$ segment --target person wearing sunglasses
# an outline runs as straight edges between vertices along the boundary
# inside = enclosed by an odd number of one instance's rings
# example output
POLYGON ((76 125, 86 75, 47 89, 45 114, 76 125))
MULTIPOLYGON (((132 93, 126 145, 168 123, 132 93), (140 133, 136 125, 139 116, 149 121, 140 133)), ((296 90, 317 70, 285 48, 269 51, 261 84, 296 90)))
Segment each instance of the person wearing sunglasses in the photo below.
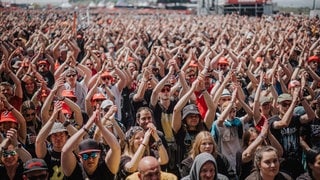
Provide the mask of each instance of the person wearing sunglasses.
POLYGON ((54 71, 54 66, 52 62, 51 66, 49 61, 45 59, 46 60, 39 60, 37 63, 37 70, 39 73, 43 78, 46 82, 48 87, 51 88, 52 88, 52 85, 53 87, 55 81, 53 73, 54 71))
POLYGON ((175 71, 179 78, 180 82, 184 82, 185 88, 181 88, 186 90, 186 82, 183 75, 182 76, 183 72, 181 72, 175 60, 169 60, 169 71, 167 75, 157 84, 152 93, 150 101, 150 105, 153 110, 154 114, 155 125, 159 131, 164 132, 165 139, 168 145, 167 149, 168 153, 173 154, 169 160, 169 165, 168 167, 170 172, 178 172, 176 165, 178 163, 174 155, 176 152, 176 144, 173 131, 171 127, 172 121, 172 116, 174 107, 177 103, 177 100, 173 99, 171 92, 172 84, 169 83, 170 76, 174 75, 175 71))
POLYGON ((21 108, 21 112, 22 114, 25 118, 27 126, 27 137, 25 145, 25 148, 31 153, 32 157, 36 157, 35 150, 35 144, 36 138, 42 126, 42 123, 39 118, 36 112, 36 108, 33 102, 29 100, 25 101, 24 101, 21 108))
POLYGON ((282 161, 280 166, 282 171, 287 173, 294 179, 304 172, 302 161, 302 147, 300 146, 301 140, 301 136, 300 127, 305 124, 315 119, 316 116, 315 113, 310 106, 307 100, 303 97, 299 86, 294 88, 292 96, 291 94, 284 93, 278 96, 277 101, 277 107, 279 114, 269 118, 270 128, 271 133, 272 133, 282 146, 283 150, 283 155, 284 161, 282 161), (293 113, 297 103, 299 99, 301 104, 305 110, 305 114, 299 115, 293 113))
POLYGON ((98 179, 113 179, 119 168, 121 151, 120 145, 118 141, 114 135, 102 124, 100 117, 100 111, 98 108, 89 119, 87 123, 69 139, 67 144, 62 148, 61 161, 62 169, 66 179, 98 179), (84 136, 88 134, 89 129, 91 128, 94 123, 99 129, 105 142, 111 147, 107 152, 102 151, 101 144, 94 140, 89 138, 83 140, 84 136), (74 151, 78 146, 79 150, 78 157, 75 156, 74 151), (105 155, 102 156, 102 153, 106 153, 105 155))
POLYGON ((3 180, 12 180, 10 179, 18 180, 22 179, 23 175, 23 163, 27 161, 32 158, 29 152, 21 146, 17 139, 17 130, 13 128, 11 128, 11 129, 7 131, 6 138, 7 139, 4 139, 0 145, 0 154, 1 160, 0 160, 2 165, 0 167, 0 179, 3 180))
POLYGON ((24 168, 23 175, 23 180, 49 180, 49 176, 48 167, 45 161, 41 159, 35 158, 28 160, 25 164, 23 170, 24 168))

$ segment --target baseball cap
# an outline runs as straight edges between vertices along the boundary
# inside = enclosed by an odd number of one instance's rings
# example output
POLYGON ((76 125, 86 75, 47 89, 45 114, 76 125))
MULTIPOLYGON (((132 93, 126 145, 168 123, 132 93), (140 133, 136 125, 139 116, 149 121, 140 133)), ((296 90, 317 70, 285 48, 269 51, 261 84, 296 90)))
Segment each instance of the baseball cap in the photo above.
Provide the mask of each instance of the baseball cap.
POLYGON ((65 102, 61 102, 62 107, 61 112, 64 114, 72 114, 72 112, 70 108, 65 102))
POLYGON ((17 120, 11 111, 5 111, 1 113, 0 122, 0 123, 5 122, 11 122, 18 123, 17 120))
POLYGON ((224 89, 222 93, 221 97, 231 96, 231 94, 229 90, 228 89, 224 89))
POLYGON ((95 100, 101 99, 99 100, 104 100, 107 98, 101 93, 95 93, 92 98, 93 102, 95 100))
POLYGON ((105 77, 113 79, 111 78, 113 78, 111 74, 108 72, 106 71, 102 73, 101 76, 101 77, 105 77))
POLYGON ((70 98, 76 98, 76 97, 73 91, 72 90, 68 90, 67 88, 67 90, 63 90, 61 93, 62 96, 70 98))
POLYGON ((291 95, 286 93, 284 93, 279 96, 278 97, 277 102, 280 103, 284 101, 292 101, 292 99, 293 99, 291 95))
POLYGON ((74 74, 78 74, 76 70, 77 69, 71 68, 69 68, 67 69, 65 74, 67 75, 74 74))
POLYGON ((82 141, 79 145, 79 154, 81 154, 89 152, 97 152, 101 151, 101 149, 99 143, 94 140, 89 138, 90 139, 86 139, 82 141))
POLYGON ((36 158, 35 158, 28 160, 24 165, 24 169, 23 173, 25 174, 30 172, 42 170, 48 170, 48 167, 44 160, 36 158))
POLYGON ((63 132, 68 132, 66 128, 64 127, 62 123, 58 122, 55 122, 52 127, 50 132, 48 136, 49 136, 56 133, 63 132))
POLYGON ((310 56, 307 61, 309 63, 313 61, 315 61, 319 62, 319 60, 320 60, 318 56, 312 55, 314 56, 310 56))
POLYGON ((40 60, 36 63, 39 64, 37 65, 44 64, 48 65, 50 63, 46 60, 40 60))
POLYGON ((200 115, 200 114, 196 105, 195 104, 191 104, 189 105, 188 105, 183 108, 183 112, 182 119, 185 119, 188 115, 193 114, 195 114, 200 115))
POLYGON ((218 64, 224 64, 229 65, 228 61, 225 57, 221 57, 218 61, 218 64))
POLYGON ((261 105, 266 104, 264 103, 269 103, 273 100, 269 97, 267 96, 263 96, 259 98, 261 99, 259 101, 261 105))
POLYGON ((115 105, 114 104, 111 100, 107 99, 108 100, 104 100, 101 104, 101 108, 104 109, 108 107, 109 106, 115 105))

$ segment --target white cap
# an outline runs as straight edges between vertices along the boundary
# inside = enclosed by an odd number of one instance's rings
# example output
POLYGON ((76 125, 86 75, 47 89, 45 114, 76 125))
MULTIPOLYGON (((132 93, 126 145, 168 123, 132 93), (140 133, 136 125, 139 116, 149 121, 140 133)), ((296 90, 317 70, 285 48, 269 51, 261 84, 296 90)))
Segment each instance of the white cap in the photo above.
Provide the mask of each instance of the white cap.
POLYGON ((104 109, 108 107, 109 106, 111 106, 115 104, 110 100, 104 100, 101 104, 101 108, 104 109))
POLYGON ((231 96, 231 94, 229 90, 228 89, 224 89, 222 94, 221 97, 231 96))

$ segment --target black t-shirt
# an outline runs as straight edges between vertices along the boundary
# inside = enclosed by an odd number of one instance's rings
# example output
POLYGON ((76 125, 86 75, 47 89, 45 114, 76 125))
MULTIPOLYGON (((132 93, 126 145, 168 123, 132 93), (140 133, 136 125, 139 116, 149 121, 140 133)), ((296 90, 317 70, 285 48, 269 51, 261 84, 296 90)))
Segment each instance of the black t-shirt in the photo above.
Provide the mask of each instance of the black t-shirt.
POLYGON ((288 127, 283 128, 279 129, 275 129, 273 123, 280 120, 279 116, 274 116, 269 119, 269 123, 271 124, 270 129, 271 132, 282 146, 283 150, 283 155, 284 161, 281 162, 281 171, 282 171, 288 174, 295 179, 296 178, 305 171, 304 170, 302 163, 302 149, 300 145, 300 126, 301 128, 300 116, 292 116, 292 118, 288 127))
POLYGON ((320 119, 318 118, 316 118, 316 119, 312 121, 307 124, 304 124, 301 129, 301 136, 305 137, 305 139, 310 147, 313 149, 319 149, 320 151, 320 119))
POLYGON ((268 120, 271 125, 270 128, 271 132, 282 146, 283 148, 283 157, 286 158, 291 158, 295 159, 297 158, 301 158, 302 148, 301 150, 300 143, 300 129, 301 125, 300 120, 300 116, 292 116, 292 118, 288 127, 277 129, 274 128, 273 123, 280 120, 280 116, 273 116, 268 120))
POLYGON ((47 151, 47 153, 44 159, 47 164, 49 171, 49 175, 50 179, 63 179, 64 175, 61 166, 61 152, 55 152, 50 147, 47 151))
POLYGON ((46 82, 47 82, 47 86, 48 88, 52 88, 55 82, 55 80, 53 75, 49 70, 48 72, 42 73, 40 73, 43 77, 46 82))
POLYGON ((71 175, 68 177, 64 176, 66 177, 63 179, 70 180, 82 180, 86 179, 95 180, 101 180, 108 179, 113 180, 115 176, 109 169, 105 163, 104 161, 99 161, 97 168, 92 175, 88 175, 85 171, 83 167, 79 162, 77 163, 75 168, 71 175))
POLYGON ((182 124, 182 126, 179 130, 174 136, 175 136, 175 138, 177 146, 177 156, 179 157, 176 157, 178 161, 179 162, 180 162, 184 159, 187 158, 189 150, 192 148, 192 143, 193 143, 196 136, 199 132, 203 130, 207 130, 205 125, 204 122, 200 122, 201 124, 199 130, 195 131, 187 131, 184 124, 182 124))
POLYGON ((172 127, 171 129, 173 111, 175 104, 176 106, 177 101, 170 101, 170 104, 167 110, 158 102, 155 106, 156 107, 151 107, 154 113, 154 116, 155 124, 158 130, 164 133, 164 135, 166 138, 166 140, 172 139, 172 141, 174 141, 173 132, 172 127), (173 137, 170 137, 171 136, 173 137))
MULTIPOLYGON (((23 179, 23 163, 19 158, 18 163, 18 167, 17 167, 15 175, 13 180, 19 180, 23 179)), ((0 166, 0 180, 10 180, 7 173, 5 166, 1 165, 0 166)))

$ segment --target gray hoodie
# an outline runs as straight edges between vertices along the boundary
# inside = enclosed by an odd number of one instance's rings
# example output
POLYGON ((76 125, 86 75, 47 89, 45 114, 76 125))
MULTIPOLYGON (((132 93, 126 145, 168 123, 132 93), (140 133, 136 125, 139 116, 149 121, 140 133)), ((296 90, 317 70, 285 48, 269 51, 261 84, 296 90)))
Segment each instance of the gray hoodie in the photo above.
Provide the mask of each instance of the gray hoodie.
POLYGON ((215 175, 214 180, 227 180, 229 179, 225 176, 221 174, 218 174, 216 161, 214 157, 210 154, 205 152, 196 156, 190 171, 190 174, 187 176, 181 179, 182 180, 200 180, 199 174, 200 176, 200 170, 203 165, 207 162, 210 161, 214 163, 215 169, 215 175))

